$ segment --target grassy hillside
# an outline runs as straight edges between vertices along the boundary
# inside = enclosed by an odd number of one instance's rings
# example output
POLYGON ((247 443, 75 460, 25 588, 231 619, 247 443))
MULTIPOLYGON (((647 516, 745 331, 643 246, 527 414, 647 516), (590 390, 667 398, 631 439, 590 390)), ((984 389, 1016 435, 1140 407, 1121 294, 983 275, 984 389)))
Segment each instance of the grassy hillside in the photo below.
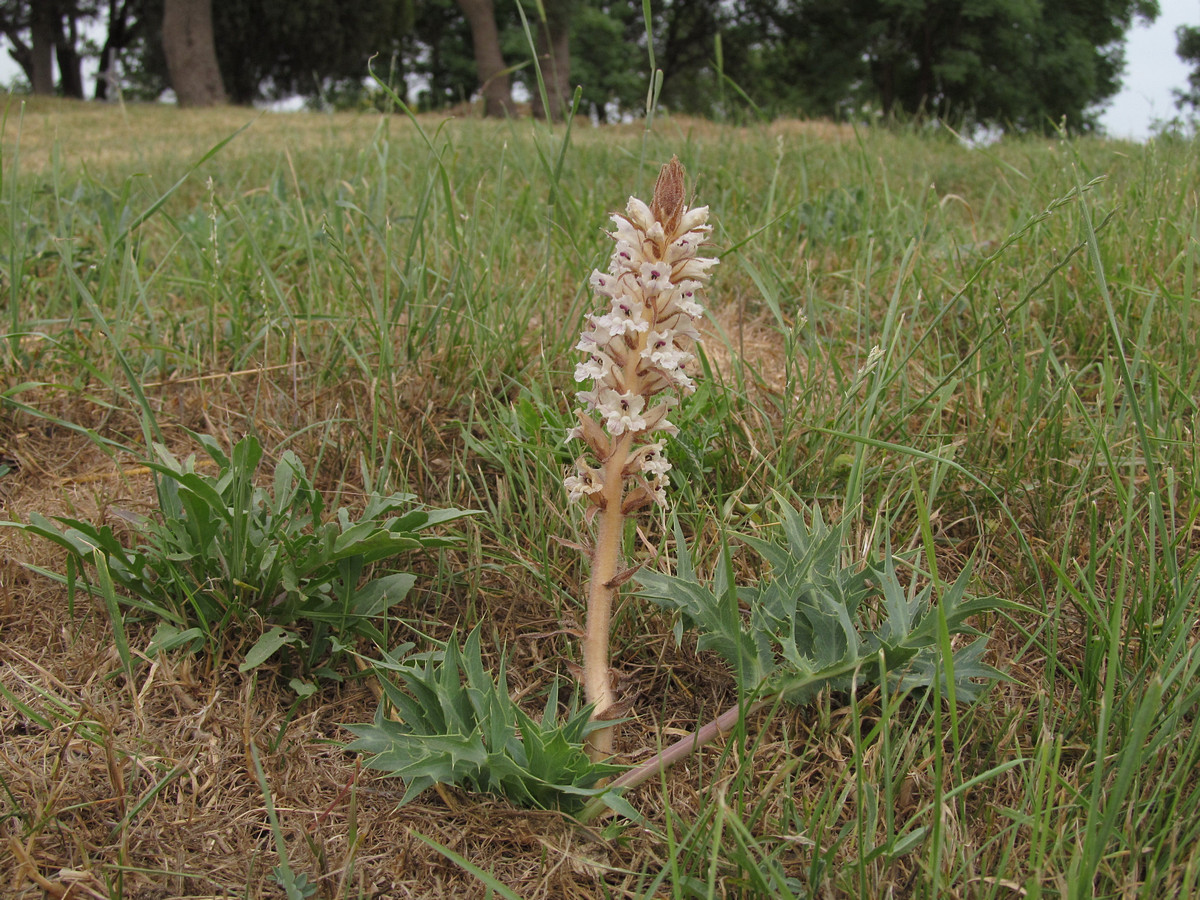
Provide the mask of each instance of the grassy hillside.
MULTIPOLYGON (((590 531, 565 494, 579 332, 596 303, 586 279, 611 253, 607 214, 649 193, 660 165, 677 153, 714 224, 715 269, 696 393, 680 405, 669 509, 644 516, 626 538, 630 558, 667 571, 676 555, 676 521, 705 576, 731 542, 737 578, 762 574, 733 534, 773 534, 780 496, 847 525, 846 564, 890 547, 907 561, 906 579, 940 597, 968 566, 971 592, 1014 604, 973 623, 988 637, 986 661, 1008 675, 970 705, 874 688, 824 691, 810 704, 755 712, 709 749, 626 795, 643 820, 591 823, 452 788, 432 789, 397 811, 404 786, 359 768, 342 724, 371 720, 379 686, 346 656, 299 699, 283 662, 240 672, 245 649, 269 629, 260 617, 232 618, 202 652, 146 655, 156 617, 46 576, 69 571, 62 548, 12 527, 0 528, 0 884, 18 898, 66 889, 126 898, 281 896, 273 867, 305 875, 319 897, 484 896, 484 884, 419 838, 428 835, 523 897, 1173 897, 1200 890, 1200 468, 1196 433, 1200 398, 1200 153, 1194 143, 1027 139, 970 150, 949 135, 864 131, 794 121, 745 130, 674 118, 608 129, 364 115, 266 114, 9 102, 4 124, 0 216, 0 518, 26 523, 35 512, 104 525, 132 547, 158 512, 149 442, 203 457, 196 433, 228 449, 249 433, 272 465, 293 451, 331 509, 361 510, 371 492, 409 491, 425 505, 482 511, 446 527, 458 544, 405 554, 395 565, 418 579, 382 627, 390 644, 430 642, 481 624, 486 659, 506 653, 510 691, 533 712, 577 658, 587 571, 574 548, 590 531)), ((619 729, 622 758, 635 763, 739 701, 728 667, 629 585, 618 608, 612 654, 632 719, 619 729)))

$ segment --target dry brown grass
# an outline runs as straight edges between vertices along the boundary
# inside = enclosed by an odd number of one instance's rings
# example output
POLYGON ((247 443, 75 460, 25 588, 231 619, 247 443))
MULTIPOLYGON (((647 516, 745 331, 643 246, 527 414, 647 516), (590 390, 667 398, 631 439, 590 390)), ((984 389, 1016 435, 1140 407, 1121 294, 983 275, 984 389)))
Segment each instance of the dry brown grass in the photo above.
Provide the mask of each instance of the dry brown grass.
POLYGON ((322 115, 262 112, 236 106, 209 110, 183 110, 164 104, 126 104, 116 116, 112 105, 47 98, 9 98, 7 105, 8 120, 3 137, 3 151, 7 161, 19 150, 21 171, 30 174, 47 173, 55 163, 55 151, 60 165, 73 170, 84 166, 95 172, 128 168, 151 161, 156 164, 194 160, 243 127, 252 123, 252 140, 233 140, 221 158, 232 160, 262 152, 260 141, 270 141, 273 147, 295 150, 313 147, 360 146, 369 140, 381 117, 377 114, 353 114, 322 115))
MULTIPOLYGON (((223 164, 236 165, 240 160, 261 155, 264 145, 283 153, 361 149, 368 144, 384 118, 391 129, 410 130, 414 125, 402 114, 386 116, 376 111, 327 113, 263 111, 234 106, 200 110, 184 110, 171 105, 152 103, 107 104, 51 98, 9 96, 5 104, 7 119, 0 146, 7 164, 19 151, 20 171, 29 175, 46 174, 56 165, 68 170, 84 167, 94 172, 132 170, 145 165, 161 166, 193 161, 240 129, 251 126, 222 151, 223 164)), ((850 127, 819 121, 782 120, 770 126, 771 133, 805 136, 824 141, 853 139, 850 127)), ((681 139, 729 135, 730 129, 693 116, 660 117, 658 130, 676 134, 681 139)), ((619 136, 634 137, 645 131, 643 122, 597 128, 577 123, 574 138, 580 141, 610 141, 619 136)), ((446 118, 469 122, 478 116, 468 105, 446 113, 418 115, 422 127, 432 134, 446 118)), ((480 123, 480 127, 489 128, 495 123, 480 123)))
MULTIPOLYGON (((65 563, 56 549, 7 528, 0 531, 0 672, 12 699, 0 702, 0 770, 11 810, 0 851, 0 888, 16 900, 40 897, 279 897, 271 872, 277 858, 264 797, 254 771, 252 745, 261 759, 294 870, 316 877, 320 897, 482 897, 481 885, 413 835, 422 833, 486 869, 527 899, 642 896, 638 873, 667 865, 668 848, 647 836, 664 831, 667 813, 686 819, 700 815, 714 790, 722 797, 737 767, 720 760, 734 747, 722 741, 672 770, 661 793, 653 782, 631 796, 652 830, 634 829, 615 842, 558 814, 516 810, 503 801, 447 789, 428 793, 397 812, 402 785, 365 771, 337 745, 351 738, 341 723, 370 721, 377 701, 369 683, 354 679, 326 687, 288 723, 290 694, 269 670, 240 674, 233 663, 178 657, 144 660, 132 684, 125 682, 102 605, 80 595, 71 616, 66 589, 26 570, 29 563, 62 572, 65 563)), ((129 529, 119 510, 152 511, 155 493, 147 473, 127 460, 108 456, 81 435, 18 417, 3 436, 19 468, 1 482, 5 518, 58 513, 129 529)), ((649 614, 619 628, 617 666, 638 718, 620 728, 620 745, 626 758, 635 763, 737 701, 732 683, 713 659, 696 655, 691 640, 675 649, 668 619, 649 614)), ((855 750, 849 711, 825 698, 815 706, 754 717, 749 786, 731 786, 739 801, 776 808, 845 784, 840 820, 852 822, 855 800, 849 762, 855 750)), ((474 595, 439 597, 439 619, 425 621, 421 630, 441 635, 472 605, 508 649, 511 687, 519 696, 538 693, 571 650, 571 622, 554 619, 529 579, 497 571, 481 579, 474 595)), ((245 399, 228 378, 172 387, 165 429, 181 453, 188 447, 175 422, 227 435, 244 427, 245 399)), ((909 814, 934 797, 925 746, 897 749, 908 761, 904 795, 909 814)), ((255 407, 278 422, 295 388, 283 373, 259 373, 254 394, 280 399, 255 407)), ((745 338, 769 384, 776 382, 777 353, 764 334, 750 324, 745 338)), ((874 883, 900 897, 909 894, 916 872, 898 863, 874 872, 874 883)), ((803 873, 812 849, 801 832, 779 860, 788 872, 803 873)), ((90 423, 115 436, 136 437, 135 419, 112 415, 90 423)), ((324 476, 330 488, 354 494, 345 468, 335 467, 324 476)), ((1013 724, 1010 752, 1027 752, 1035 738, 1013 724)), ((86 425, 96 409, 79 406, 56 412, 86 425)), ((1014 647, 998 635, 997 663, 1006 665, 1014 647)), ((146 646, 149 624, 132 629, 131 645, 146 646)), ((872 757, 865 764, 876 776, 889 761, 872 757)), ((301 403, 320 416, 321 400, 301 403)), ((975 840, 963 821, 959 841, 975 840)), ((1015 707, 1025 701, 1008 686, 1015 707)))
MULTIPOLYGON (((357 770, 357 760, 334 743, 350 739, 340 723, 370 721, 377 700, 368 683, 356 679, 327 689, 288 723, 288 690, 269 673, 241 674, 231 662, 210 666, 187 657, 146 660, 132 685, 125 681, 102 604, 80 595, 72 616, 66 589, 27 570, 26 565, 64 571, 64 553, 11 529, 0 529, 0 676, 12 697, 0 701, 0 777, 8 790, 6 840, 0 847, 0 889, 13 898, 106 896, 117 878, 125 898, 277 896, 270 872, 276 854, 261 788, 257 782, 250 747, 260 754, 295 870, 317 874, 322 897, 479 897, 479 884, 411 834, 414 829, 479 862, 529 897, 596 897, 600 880, 629 880, 619 872, 639 868, 645 849, 623 852, 557 814, 520 811, 500 802, 443 789, 396 812, 402 785, 357 770)), ((75 517, 129 532, 121 511, 151 512, 155 501, 149 473, 129 460, 109 457, 84 436, 26 417, 16 417, 2 437, 17 471, 0 483, 4 519, 21 519, 30 511, 75 517)), ((509 645, 515 690, 522 693, 545 681, 544 670, 565 648, 540 635, 557 630, 538 596, 513 596, 528 585, 503 577, 483 581, 479 601, 495 603, 491 618, 509 645)), ((183 423, 224 435, 244 427, 245 401, 226 378, 165 390, 174 401, 164 429, 179 452, 191 449, 177 426, 183 423)), ((126 440, 136 435, 136 421, 126 416, 96 418, 93 407, 60 408, 49 393, 37 405, 126 440)), ((330 460, 325 482, 345 494, 363 486, 345 482, 345 469, 330 460)), ((153 623, 131 629, 132 646, 146 645, 153 623)), ((287 381, 255 390, 286 399, 293 386, 287 381)), ((679 729, 702 711, 695 700, 680 710, 679 729)), ((651 753, 654 731, 629 732, 651 753)), ((428 622, 430 632, 445 634, 451 622, 428 622)), ((441 615, 452 618, 456 604, 451 597, 441 615)))

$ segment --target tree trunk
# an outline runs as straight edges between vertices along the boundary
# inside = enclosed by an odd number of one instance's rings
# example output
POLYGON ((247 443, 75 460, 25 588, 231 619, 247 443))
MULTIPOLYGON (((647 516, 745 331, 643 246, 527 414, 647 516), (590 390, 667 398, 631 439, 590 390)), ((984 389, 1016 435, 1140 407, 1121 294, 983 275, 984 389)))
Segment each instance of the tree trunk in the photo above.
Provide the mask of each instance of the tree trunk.
POLYGON ((110 87, 113 82, 115 74, 114 66, 117 52, 127 46, 129 39, 128 16, 128 3, 117 0, 108 0, 108 30, 106 40, 101 50, 94 97, 100 101, 107 100, 110 87))
POLYGON ((32 47, 30 79, 33 95, 52 95, 54 91, 53 70, 54 29, 54 20, 56 13, 53 3, 43 1, 32 4, 31 19, 31 43, 32 47))
POLYGON ((83 99, 83 84, 81 68, 81 60, 77 51, 71 45, 56 42, 55 48, 59 71, 61 92, 63 96, 76 99, 83 99))
POLYGON ((474 54, 480 86, 484 99, 484 115, 492 117, 503 117, 513 111, 509 76, 505 69, 494 12, 493 0, 457 0, 471 30, 474 54))
POLYGON ((215 52, 211 0, 164 0, 162 32, 162 44, 172 88, 175 92, 180 106, 187 107, 212 106, 227 102, 215 52))
POLYGON ((543 6, 547 18, 537 25, 537 46, 538 62, 545 87, 549 111, 544 107, 539 96, 534 99, 533 108, 534 116, 557 121, 563 119, 569 111, 571 98, 569 37, 573 0, 545 0, 543 6))
POLYGON ((77 23, 74 18, 64 14, 60 11, 56 13, 54 24, 54 42, 59 72, 61 92, 63 96, 76 99, 83 99, 83 82, 81 68, 81 59, 76 47, 78 35, 77 23))

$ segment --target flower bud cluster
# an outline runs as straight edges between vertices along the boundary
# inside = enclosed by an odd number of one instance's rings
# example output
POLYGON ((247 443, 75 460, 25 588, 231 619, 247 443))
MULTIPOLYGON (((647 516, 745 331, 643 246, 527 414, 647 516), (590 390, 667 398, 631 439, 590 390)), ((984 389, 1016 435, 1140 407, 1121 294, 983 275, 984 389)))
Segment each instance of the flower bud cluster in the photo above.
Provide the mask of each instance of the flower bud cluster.
POLYGON ((698 256, 698 250, 710 232, 707 207, 688 209, 683 203, 683 169, 675 159, 660 174, 651 207, 631 196, 624 215, 613 214, 615 246, 607 272, 593 271, 588 282, 608 308, 590 316, 576 348, 587 355, 575 368, 575 381, 592 384, 576 396, 583 406, 575 411, 580 423, 567 436, 584 440, 598 465, 593 465, 585 454, 576 461, 576 473, 564 479, 571 501, 587 498, 590 515, 605 507, 614 496, 621 497, 622 514, 656 502, 665 506, 669 466, 658 433, 673 434, 678 429, 666 418, 675 396, 660 396, 670 388, 688 395, 696 389, 684 367, 694 358, 693 347, 700 336, 695 324, 704 312, 697 298, 718 259, 698 256), (606 491, 606 478, 618 474, 611 462, 619 447, 623 457, 618 476, 633 489, 622 495, 606 491))

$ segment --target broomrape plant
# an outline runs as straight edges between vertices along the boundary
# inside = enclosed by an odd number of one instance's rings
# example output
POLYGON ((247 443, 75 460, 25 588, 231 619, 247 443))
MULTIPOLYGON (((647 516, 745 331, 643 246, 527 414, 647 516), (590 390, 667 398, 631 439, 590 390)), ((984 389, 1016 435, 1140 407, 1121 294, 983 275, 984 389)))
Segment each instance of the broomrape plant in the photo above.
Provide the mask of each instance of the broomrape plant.
MULTIPOLYGON (((461 653, 453 639, 431 658, 388 656, 375 670, 397 672, 404 687, 389 682, 374 723, 347 727, 359 738, 349 748, 372 755, 367 764, 407 780, 406 801, 433 783, 453 783, 505 795, 521 805, 572 810, 585 822, 606 811, 637 817, 622 794, 729 730, 740 716, 773 702, 804 703, 820 689, 852 690, 856 683, 887 681, 891 691, 925 688, 940 696, 969 702, 1001 673, 982 662, 983 637, 954 651, 950 636, 977 635, 967 618, 1012 606, 996 598, 972 598, 966 593, 969 569, 951 585, 937 585, 891 551, 866 561, 849 552, 848 518, 835 527, 826 525, 818 507, 797 510, 777 495, 785 544, 746 535, 741 540, 768 565, 758 585, 736 584, 727 545, 711 581, 700 580, 677 523, 676 575, 622 568, 621 545, 626 517, 665 501, 670 470, 661 436, 677 432, 666 416, 678 398, 695 390, 685 368, 692 359, 702 309, 697 298, 717 260, 697 255, 710 230, 707 207, 685 207, 683 166, 674 158, 660 172, 650 206, 631 196, 624 214, 613 215, 615 244, 608 272, 593 271, 589 281, 608 309, 589 316, 577 347, 588 355, 576 366, 575 380, 588 383, 567 438, 587 445, 564 482, 571 501, 586 503, 585 520, 596 525, 595 545, 580 548, 591 558, 583 678, 587 706, 572 706, 564 724, 556 722, 557 686, 552 687, 540 722, 524 714, 509 697, 502 664, 498 681, 484 674, 477 627, 461 653), (646 599, 679 614, 679 622, 700 632, 698 649, 713 649, 727 661, 739 688, 739 703, 690 735, 613 779, 614 720, 624 713, 612 692, 608 642, 615 591, 635 576, 646 599), (913 569, 907 588, 899 579, 897 566, 913 569)), ((882 355, 873 351, 869 365, 880 364, 882 355)))
MULTIPOLYGON (((608 273, 593 271, 589 283, 611 305, 603 315, 591 315, 577 347, 589 356, 575 368, 576 381, 592 381, 592 388, 577 395, 582 404, 569 437, 584 440, 590 452, 577 458, 575 472, 564 480, 571 500, 587 502, 586 521, 599 520, 594 547, 583 548, 591 560, 584 653, 584 688, 597 720, 611 720, 623 713, 614 700, 608 660, 610 617, 615 591, 635 574, 649 600, 681 613, 683 621, 702 631, 700 647, 716 647, 734 668, 742 690, 760 705, 772 696, 800 704, 822 686, 843 687, 855 673, 864 680, 899 679, 906 689, 929 685, 943 675, 940 640, 952 634, 978 634, 965 622, 968 615, 1006 607, 998 598, 967 599, 965 573, 941 599, 940 633, 931 587, 902 589, 890 552, 878 565, 838 565, 846 541, 845 526, 828 529, 814 506, 811 533, 800 515, 779 498, 788 541, 786 550, 749 537, 744 540, 770 562, 773 574, 756 587, 735 587, 726 564, 717 571, 715 592, 697 582, 682 535, 677 532, 680 572, 673 577, 621 567, 620 552, 625 517, 654 503, 665 507, 669 467, 659 435, 677 432, 666 416, 676 399, 665 391, 694 392, 694 386, 685 369, 699 335, 695 324, 704 311, 696 299, 717 259, 697 255, 710 230, 707 207, 688 209, 684 203, 684 169, 675 158, 661 170, 650 207, 631 196, 624 215, 613 215, 615 245, 608 273), (869 615, 859 611, 870 593, 878 603, 869 615), (749 623, 742 622, 742 603, 749 605, 749 623)), ((741 711, 741 703, 690 737, 612 783, 612 788, 631 787, 722 732, 741 711)), ((979 661, 986 643, 981 638, 943 664, 956 675, 957 698, 969 700, 1001 673, 979 661)), ((588 751, 594 761, 613 756, 613 726, 589 733, 588 751)), ((867 364, 874 369, 883 357, 876 347, 867 364)))
MULTIPOLYGON (((631 196, 624 215, 613 214, 615 244, 608 272, 592 271, 589 284, 609 306, 604 314, 589 316, 577 348, 588 355, 575 369, 575 381, 592 383, 591 389, 579 392, 578 424, 567 437, 584 441, 589 452, 576 459, 575 472, 564 480, 571 501, 585 501, 588 522, 598 518, 595 545, 585 549, 591 560, 584 653, 584 687, 596 719, 612 719, 616 710, 609 668, 609 630, 614 594, 635 570, 621 570, 621 542, 625 517, 653 504, 665 507, 669 465, 660 435, 677 431, 666 415, 677 400, 666 391, 692 392, 695 386, 684 369, 700 336, 695 324, 704 311, 696 298, 718 259, 697 255, 710 230, 707 207, 688 208, 684 201, 684 168, 675 157, 659 173, 650 206, 631 196)), ((612 725, 593 731, 588 740, 589 755, 596 760, 613 755, 612 725)))
POLYGON ((407 779, 406 800, 433 783, 453 783, 502 794, 520 805, 576 808, 586 799, 635 819, 635 811, 601 781, 622 769, 603 761, 613 755, 613 719, 617 714, 609 673, 608 644, 612 603, 616 591, 634 572, 621 569, 621 541, 625 517, 655 504, 665 506, 669 467, 660 436, 677 431, 666 416, 677 399, 667 391, 693 392, 694 386, 685 369, 699 334, 695 324, 704 311, 696 298, 716 260, 696 254, 709 232, 707 207, 688 209, 684 203, 684 169, 674 157, 660 172, 650 206, 631 196, 624 215, 613 214, 615 244, 608 272, 593 271, 589 282, 609 308, 589 317, 577 347, 588 355, 575 369, 575 379, 591 386, 578 394, 577 425, 567 434, 588 446, 564 481, 571 500, 586 502, 586 521, 599 520, 595 546, 586 549, 592 560, 584 657, 586 705, 556 724, 557 688, 552 688, 541 723, 529 718, 509 699, 503 669, 497 682, 483 673, 477 628, 461 654, 452 639, 435 663, 378 662, 375 669, 397 671, 407 693, 381 677, 387 696, 373 723, 348 727, 359 738, 348 748, 371 754, 368 765, 407 779), (386 715, 389 703, 401 714, 397 720, 386 715))

